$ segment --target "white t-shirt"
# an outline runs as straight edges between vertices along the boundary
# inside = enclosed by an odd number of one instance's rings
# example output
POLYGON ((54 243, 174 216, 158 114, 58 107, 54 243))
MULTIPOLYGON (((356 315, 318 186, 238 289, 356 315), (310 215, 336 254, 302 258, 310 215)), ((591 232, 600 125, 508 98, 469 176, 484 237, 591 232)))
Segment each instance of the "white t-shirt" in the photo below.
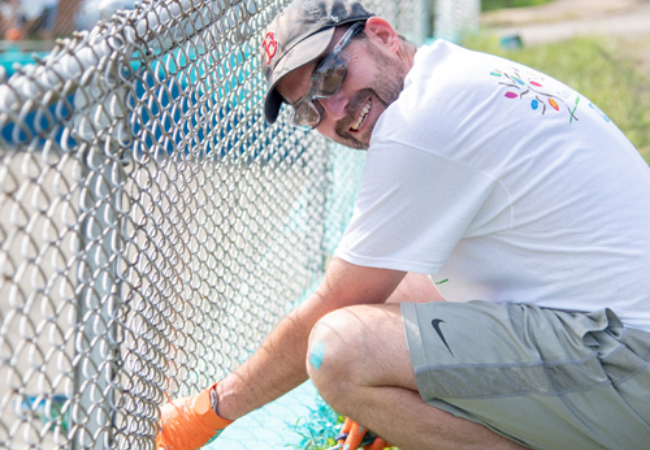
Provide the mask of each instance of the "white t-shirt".
POLYGON ((565 310, 590 311, 608 307, 614 310, 625 324, 650 331, 650 169, 620 130, 586 98, 556 80, 511 61, 464 49, 438 40, 433 45, 419 49, 400 96, 379 119, 371 139, 362 184, 352 221, 336 253, 341 259, 359 265, 428 274, 448 301, 480 299, 495 302, 529 303, 565 310))

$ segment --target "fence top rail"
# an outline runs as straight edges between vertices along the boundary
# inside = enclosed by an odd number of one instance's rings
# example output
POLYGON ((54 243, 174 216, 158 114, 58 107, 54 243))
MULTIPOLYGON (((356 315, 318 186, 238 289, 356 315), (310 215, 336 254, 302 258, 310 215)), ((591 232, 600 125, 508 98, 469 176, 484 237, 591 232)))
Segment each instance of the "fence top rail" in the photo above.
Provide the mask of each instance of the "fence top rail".
POLYGON ((42 100, 46 93, 55 91, 68 83, 65 94, 72 94, 86 73, 94 72, 103 73, 108 80, 128 76, 129 58, 138 50, 165 52, 177 45, 168 33, 161 34, 157 31, 161 25, 175 23, 179 31, 190 25, 195 30, 206 26, 204 14, 208 14, 210 20, 217 21, 226 10, 222 7, 219 0, 165 0, 157 2, 146 0, 143 4, 137 4, 135 9, 121 11, 108 21, 99 23, 92 30, 76 33, 72 38, 59 40, 51 53, 43 58, 35 58, 35 64, 22 67, 0 86, 0 113, 16 113, 26 101, 33 100, 42 100))

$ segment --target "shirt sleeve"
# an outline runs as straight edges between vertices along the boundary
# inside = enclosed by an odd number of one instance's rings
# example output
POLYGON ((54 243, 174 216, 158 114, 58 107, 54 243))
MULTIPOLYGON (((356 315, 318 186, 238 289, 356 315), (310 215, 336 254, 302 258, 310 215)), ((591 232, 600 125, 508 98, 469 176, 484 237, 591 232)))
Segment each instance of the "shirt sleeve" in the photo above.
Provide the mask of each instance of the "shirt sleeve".
POLYGON ((350 263, 365 266, 428 274, 438 273, 456 245, 470 227, 474 219, 496 184, 494 179, 476 169, 444 156, 387 139, 373 142, 369 151, 360 191, 352 219, 336 251, 337 256, 350 263))

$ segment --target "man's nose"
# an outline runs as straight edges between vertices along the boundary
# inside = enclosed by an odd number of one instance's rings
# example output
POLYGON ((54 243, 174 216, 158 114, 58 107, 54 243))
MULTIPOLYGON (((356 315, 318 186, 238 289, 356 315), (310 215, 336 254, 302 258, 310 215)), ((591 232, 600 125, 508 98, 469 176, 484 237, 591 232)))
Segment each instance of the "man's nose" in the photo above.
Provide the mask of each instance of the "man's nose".
POLYGON ((348 104, 347 96, 343 95, 340 91, 334 95, 330 97, 323 99, 319 99, 319 103, 320 102, 329 118, 335 122, 345 117, 346 115, 346 108, 348 104))

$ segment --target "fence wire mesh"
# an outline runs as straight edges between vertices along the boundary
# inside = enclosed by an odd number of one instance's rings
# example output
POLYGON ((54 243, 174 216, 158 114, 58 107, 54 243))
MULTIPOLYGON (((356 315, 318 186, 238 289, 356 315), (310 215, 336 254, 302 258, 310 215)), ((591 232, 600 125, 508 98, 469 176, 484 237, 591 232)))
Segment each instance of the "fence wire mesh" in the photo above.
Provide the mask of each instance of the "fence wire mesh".
MULTIPOLYGON (((48 57, 20 70, 0 87, 0 449, 48 449, 153 448, 160 405, 170 398, 190 394, 231 372, 258 347, 266 333, 317 283, 349 217, 363 158, 347 150, 334 149, 315 133, 306 134, 288 124, 286 111, 272 128, 264 122, 260 105, 266 86, 259 70, 259 46, 265 26, 287 1, 265 0, 164 0, 142 4, 58 45, 48 57)), ((420 0, 379 0, 366 4, 417 43, 424 39, 427 5, 420 0)))
POLYGON ((481 8, 481 0, 435 0, 434 25, 435 37, 445 39, 454 42, 458 42, 465 36, 477 33, 479 29, 479 20, 481 8))

